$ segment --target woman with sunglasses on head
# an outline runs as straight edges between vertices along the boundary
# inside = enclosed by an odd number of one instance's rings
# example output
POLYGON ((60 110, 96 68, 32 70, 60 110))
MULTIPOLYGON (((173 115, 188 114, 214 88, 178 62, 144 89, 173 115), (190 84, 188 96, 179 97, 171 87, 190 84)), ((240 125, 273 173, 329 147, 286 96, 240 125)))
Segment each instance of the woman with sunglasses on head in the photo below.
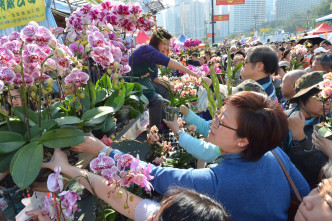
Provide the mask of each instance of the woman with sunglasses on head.
MULTIPOLYGON (((225 101, 220 115, 211 121, 205 121, 191 111, 184 117, 188 122, 197 126, 199 132, 208 137, 206 142, 193 138, 179 129, 177 121, 167 122, 169 128, 179 136, 179 144, 192 154, 199 159, 206 158, 211 161, 213 155, 217 158, 217 165, 212 165, 208 168, 200 169, 181 169, 153 166, 151 174, 154 178, 151 182, 154 188, 158 193, 163 194, 173 185, 193 189, 198 192, 203 193, 222 203, 231 216, 233 220, 287 220, 287 211, 289 207, 292 191, 287 179, 277 160, 270 151, 274 149, 288 171, 301 195, 305 197, 309 192, 309 188, 304 178, 290 161, 286 154, 281 150, 277 146, 287 132, 287 118, 280 106, 265 95, 245 91, 229 96, 225 101), (210 157, 205 157, 206 153, 210 157)), ((88 152, 96 155, 106 146, 100 141, 90 137, 86 137, 86 141, 71 148, 75 151, 88 152)), ((122 152, 110 148, 107 152, 111 157, 122 152)))

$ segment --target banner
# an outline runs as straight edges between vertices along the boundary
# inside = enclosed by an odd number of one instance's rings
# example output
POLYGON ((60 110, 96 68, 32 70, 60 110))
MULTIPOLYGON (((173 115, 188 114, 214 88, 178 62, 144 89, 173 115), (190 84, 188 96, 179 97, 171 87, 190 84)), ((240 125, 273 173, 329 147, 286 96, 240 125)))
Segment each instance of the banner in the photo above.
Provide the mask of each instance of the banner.
POLYGON ((216 5, 236 5, 245 4, 245 0, 216 0, 216 5))
POLYGON ((332 10, 332 2, 330 5, 330 10, 332 10))
POLYGON ((229 21, 229 14, 224 14, 226 15, 214 15, 214 21, 229 21))
POLYGON ((269 32, 271 30, 268 28, 262 28, 261 27, 260 32, 269 32))
POLYGON ((296 31, 300 32, 305 31, 305 28, 296 28, 296 31))
POLYGON ((0 20, 0 29, 4 29, 28 24, 30 21, 34 21, 38 22, 42 21, 46 19, 46 13, 44 0, 0 0, 0 13, 1 11, 0 20))
MULTIPOLYGON (((212 33, 207 33, 207 38, 212 38, 212 33)), ((214 36, 216 36, 216 33, 214 33, 214 36)))

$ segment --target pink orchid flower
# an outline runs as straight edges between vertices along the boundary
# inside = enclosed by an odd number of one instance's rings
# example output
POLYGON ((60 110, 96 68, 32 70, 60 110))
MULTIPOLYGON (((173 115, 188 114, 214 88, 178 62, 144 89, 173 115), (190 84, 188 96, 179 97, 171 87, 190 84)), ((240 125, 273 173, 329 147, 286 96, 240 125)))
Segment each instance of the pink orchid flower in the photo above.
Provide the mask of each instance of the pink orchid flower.
POLYGON ((48 198, 46 195, 44 198, 44 205, 42 209, 42 210, 46 212, 47 214, 52 220, 57 219, 57 215, 56 212, 57 208, 56 207, 57 205, 53 198, 51 197, 48 198))
POLYGON ((99 173, 103 170, 105 169, 109 169, 113 167, 115 165, 115 161, 110 157, 106 156, 105 153, 100 153, 97 158, 96 158, 90 162, 90 167, 95 173, 99 173))
POLYGON ((118 182, 116 181, 120 180, 120 176, 118 176, 118 172, 119 172, 116 166, 113 166, 113 167, 109 169, 105 169, 101 172, 101 176, 102 176, 108 180, 111 182, 109 183, 113 183, 113 181, 114 181, 118 182))
POLYGON ((124 171, 127 166, 128 168, 133 161, 134 161, 134 157, 133 156, 129 154, 124 154, 126 155, 122 155, 118 160, 117 163, 117 167, 119 171, 124 171))
POLYGON ((0 80, 1 80, 6 84, 11 84, 14 80, 16 75, 14 71, 11 68, 7 67, 0 67, 0 80))
POLYGON ((61 202, 61 206, 66 209, 64 211, 65 216, 69 218, 69 219, 73 219, 74 218, 74 214, 75 212, 80 210, 78 205, 77 200, 80 200, 81 198, 78 194, 72 191, 64 191, 59 194, 61 202))
POLYGON ((90 55, 94 60, 94 61, 98 63, 105 68, 106 68, 111 65, 114 61, 113 56, 111 52, 109 47, 103 48, 105 47, 97 47, 96 46, 90 54, 90 55))
POLYGON ((63 189, 63 178, 61 174, 60 176, 61 168, 59 167, 55 167, 54 169, 54 173, 50 174, 48 177, 47 181, 47 185, 48 189, 52 192, 54 192, 58 190, 60 190, 60 193, 63 189))
POLYGON ((70 74, 65 78, 65 83, 66 85, 71 84, 82 84, 80 83, 86 84, 89 79, 89 75, 82 71, 82 70, 75 68, 74 68, 70 74))

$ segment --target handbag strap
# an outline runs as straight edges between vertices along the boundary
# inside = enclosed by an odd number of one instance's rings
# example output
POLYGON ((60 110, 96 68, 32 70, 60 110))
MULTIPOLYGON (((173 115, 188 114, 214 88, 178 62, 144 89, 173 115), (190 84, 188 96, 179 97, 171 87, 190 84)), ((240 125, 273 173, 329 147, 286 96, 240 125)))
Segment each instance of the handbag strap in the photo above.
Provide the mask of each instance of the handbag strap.
POLYGON ((300 202, 302 202, 302 198, 297 189, 293 181, 284 165, 277 154, 273 151, 275 150, 271 150, 272 154, 275 156, 278 161, 278 162, 282 169, 290 184, 297 198, 300 202))

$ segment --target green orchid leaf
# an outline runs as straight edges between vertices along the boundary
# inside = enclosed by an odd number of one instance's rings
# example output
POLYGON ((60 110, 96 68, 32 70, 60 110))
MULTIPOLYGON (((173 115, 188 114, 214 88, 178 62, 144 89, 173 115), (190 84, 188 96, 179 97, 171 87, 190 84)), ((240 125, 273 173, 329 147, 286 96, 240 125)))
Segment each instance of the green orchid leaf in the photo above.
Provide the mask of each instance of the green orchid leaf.
POLYGON ((106 133, 113 129, 115 125, 115 122, 113 121, 113 117, 109 115, 105 121, 102 127, 101 128, 102 131, 106 133))
POLYGON ((126 90, 125 92, 125 96, 127 96, 133 91, 135 84, 133 83, 127 83, 124 85, 126 90))
POLYGON ((13 179, 17 186, 21 189, 25 189, 35 180, 38 175, 41 168, 42 163, 43 159, 43 146, 37 142, 33 142, 23 146, 20 150, 16 152, 11 161, 10 166, 10 172, 13 179))
POLYGON ((82 120, 77 117, 73 116, 64 116, 66 117, 62 117, 55 119, 56 123, 60 126, 65 125, 69 125, 78 124, 82 122, 82 120))
POLYGON ((124 104, 125 100, 125 88, 122 88, 124 89, 114 91, 111 95, 107 100, 105 103, 105 106, 109 106, 113 108, 115 112, 121 109, 121 108, 124 104))
MULTIPOLYGON (((38 115, 32 110, 28 108, 27 111, 28 112, 29 124, 30 126, 34 126, 34 125, 38 124, 38 115)), ((23 111, 23 107, 19 106, 15 106, 17 107, 13 107, 12 110, 15 115, 16 116, 21 120, 24 122, 25 116, 23 111)))
POLYGON ((96 93, 96 104, 97 104, 105 100, 107 96, 107 93, 105 89, 99 89, 101 90, 97 90, 96 93))
POLYGON ((90 110, 84 113, 81 119, 87 121, 92 119, 96 119, 105 115, 112 113, 116 112, 115 111, 113 107, 105 106, 101 106, 103 107, 98 107, 90 110))
POLYGON ((97 124, 99 124, 105 121, 107 117, 107 115, 104 115, 98 118, 94 118, 90 120, 85 122, 84 125, 85 126, 91 127, 92 125, 92 127, 96 125, 97 124))
POLYGON ((84 135, 83 131, 80 130, 75 128, 59 128, 61 129, 56 129, 48 131, 42 134, 41 139, 40 137, 39 143, 40 143, 47 147, 52 148, 60 148, 67 147, 79 144, 84 142, 84 135))
MULTIPOLYGON (((43 120, 41 123, 41 127, 39 130, 39 125, 34 125, 36 126, 31 127, 30 131, 31 137, 31 141, 38 141, 40 138, 40 134, 42 134, 45 130, 48 131, 52 129, 54 129, 59 126, 55 120, 43 120)), ((27 134, 26 132, 25 137, 28 141, 28 133, 27 134)))
POLYGON ((149 104, 149 100, 147 98, 144 94, 141 94, 139 97, 140 101, 144 103, 145 104, 149 104))
POLYGON ((90 101, 91 108, 92 107, 94 107, 96 102, 96 91, 95 87, 91 81, 88 81, 88 82, 85 88, 85 91, 90 101))
POLYGON ((17 133, 6 131, 1 131, 0 134, 0 154, 5 153, 13 152, 14 151, 21 147, 26 141, 23 137, 23 136, 17 133))
POLYGON ((328 139, 332 139, 332 131, 328 128, 324 126, 322 127, 318 130, 318 132, 320 136, 328 139))
POLYGON ((220 108, 221 108, 222 104, 222 99, 219 87, 219 81, 214 69, 214 67, 210 67, 210 74, 212 81, 212 83, 214 90, 215 93, 214 94, 216 98, 217 102, 217 107, 220 108))
POLYGON ((4 172, 8 170, 9 168, 10 170, 10 163, 13 157, 16 152, 15 151, 10 153, 4 154, 0 154, 0 172, 4 172))
POLYGON ((102 76, 96 83, 96 87, 98 86, 107 90, 111 89, 111 81, 108 75, 107 76, 106 74, 102 76))

